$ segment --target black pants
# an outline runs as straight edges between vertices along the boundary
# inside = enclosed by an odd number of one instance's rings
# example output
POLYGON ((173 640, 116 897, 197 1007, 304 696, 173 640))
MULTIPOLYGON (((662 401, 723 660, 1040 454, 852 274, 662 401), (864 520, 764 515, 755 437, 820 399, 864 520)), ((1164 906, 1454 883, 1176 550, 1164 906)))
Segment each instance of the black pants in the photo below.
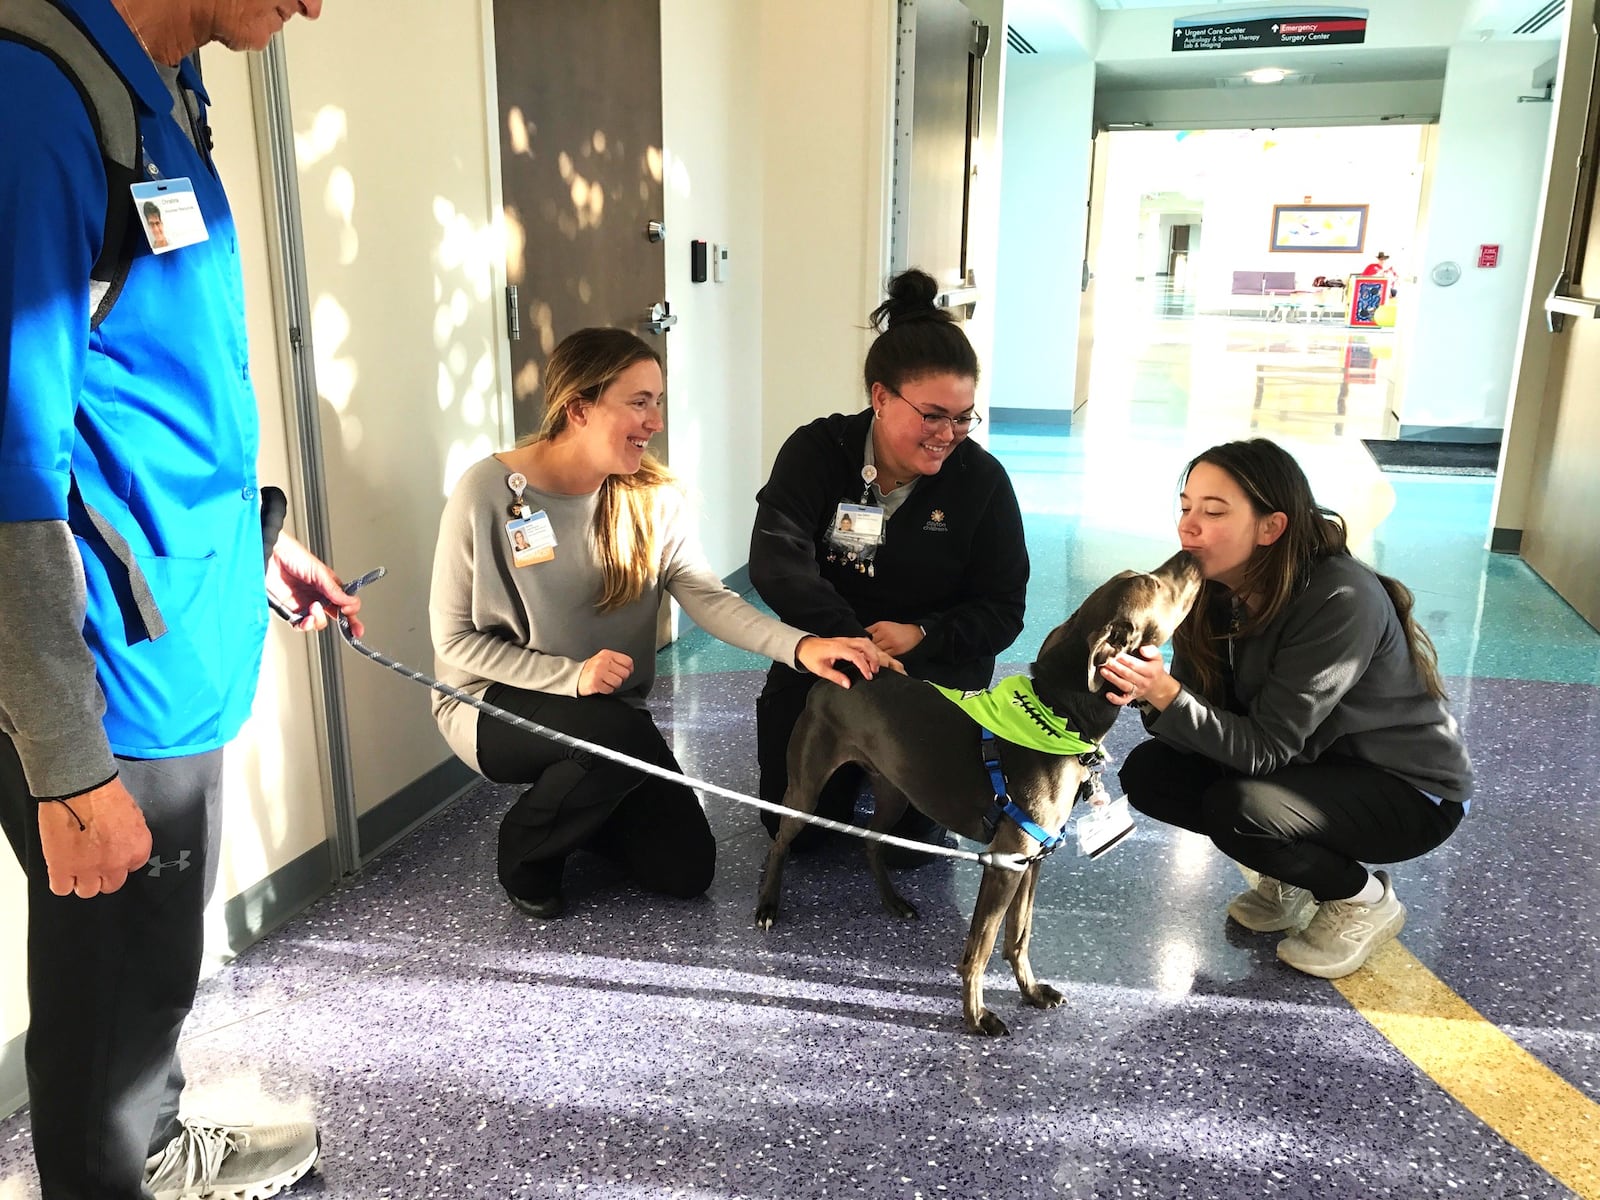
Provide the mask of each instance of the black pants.
POLYGON ((222 752, 166 760, 119 760, 122 781, 139 804, 153 837, 152 859, 116 892, 87 899, 51 894, 39 841, 37 815, 12 741, 0 734, 0 823, 27 877, 29 1026, 25 1050, 33 1141, 44 1200, 137 1200, 141 1195, 145 1161, 178 1133, 177 1110, 184 1079, 176 1055, 179 1032, 193 1002, 202 959, 204 908, 215 878, 222 752))
MULTIPOLYGON (((546 898, 559 883, 561 867, 572 850, 584 847, 618 862, 638 885, 650 891, 683 898, 698 896, 709 887, 715 870, 716 844, 697 796, 689 788, 535 735, 480 713, 477 736, 480 770, 493 782, 530 784, 503 818, 499 832, 498 877, 510 894, 534 900, 546 898)), ((682 770, 648 712, 610 696, 566 697, 495 684, 486 691, 485 700, 535 722, 674 771, 682 770)))
POLYGON ((1243 776, 1203 756, 1184 753, 1154 738, 1137 746, 1126 758, 1118 776, 1131 806, 1151 817, 1208 836, 1230 859, 1280 881, 1309 889, 1319 901, 1348 898, 1365 886, 1365 862, 1389 863, 1413 859, 1440 845, 1462 819, 1462 806, 1449 801, 1439 806, 1414 787, 1382 769, 1352 758, 1325 758, 1313 764, 1288 767, 1261 777, 1243 776))
MULTIPOLYGON (((812 686, 821 682, 817 677, 777 666, 771 669, 757 704, 757 750, 760 775, 759 796, 773 803, 783 803, 788 784, 787 755, 791 735, 803 711, 812 686)), ((843 822, 850 822, 864 774, 860 767, 847 763, 825 783, 814 812, 820 816, 843 822)), ((890 832, 899 837, 928 841, 942 838, 944 830, 915 808, 910 806, 890 832)), ((885 847, 885 862, 894 867, 914 867, 930 862, 932 857, 896 847, 885 847)), ((791 844, 791 850, 803 853, 818 847, 829 834, 825 830, 808 825, 791 844)), ((759 815, 770 836, 776 837, 782 817, 763 810, 759 815)))

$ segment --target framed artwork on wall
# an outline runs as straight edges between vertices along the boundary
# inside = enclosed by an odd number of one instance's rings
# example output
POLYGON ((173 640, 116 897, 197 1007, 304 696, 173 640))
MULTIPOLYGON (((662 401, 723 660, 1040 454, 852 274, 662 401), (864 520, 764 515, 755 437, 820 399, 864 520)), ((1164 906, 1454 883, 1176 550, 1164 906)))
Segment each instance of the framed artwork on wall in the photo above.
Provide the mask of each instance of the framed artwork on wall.
POLYGON ((1363 250, 1369 205, 1334 205, 1292 204, 1273 206, 1270 251, 1275 252, 1312 252, 1359 253, 1363 250))

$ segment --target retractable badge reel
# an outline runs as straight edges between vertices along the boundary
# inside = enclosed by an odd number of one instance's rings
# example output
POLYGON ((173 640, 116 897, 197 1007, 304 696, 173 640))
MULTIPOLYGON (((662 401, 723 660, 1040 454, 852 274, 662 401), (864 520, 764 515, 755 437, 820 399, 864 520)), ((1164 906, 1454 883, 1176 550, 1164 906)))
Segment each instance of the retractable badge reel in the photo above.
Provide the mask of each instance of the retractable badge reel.
POLYGON ((524 500, 524 493, 528 485, 526 477, 520 472, 512 472, 507 479, 507 485, 515 497, 509 509, 510 517, 505 524, 506 535, 514 566, 520 568, 553 559, 557 542, 548 514, 542 510, 533 513, 524 500))

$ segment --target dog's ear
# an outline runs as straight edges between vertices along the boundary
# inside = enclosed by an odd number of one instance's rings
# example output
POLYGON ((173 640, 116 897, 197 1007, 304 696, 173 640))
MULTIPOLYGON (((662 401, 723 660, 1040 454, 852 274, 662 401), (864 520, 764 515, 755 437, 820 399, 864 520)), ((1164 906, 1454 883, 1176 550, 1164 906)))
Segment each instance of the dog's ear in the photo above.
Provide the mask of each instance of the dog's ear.
POLYGON ((1100 673, 1100 668, 1131 645, 1134 633, 1131 623, 1124 619, 1119 618, 1102 626, 1090 637, 1087 670, 1089 691, 1097 693, 1107 687, 1100 673))

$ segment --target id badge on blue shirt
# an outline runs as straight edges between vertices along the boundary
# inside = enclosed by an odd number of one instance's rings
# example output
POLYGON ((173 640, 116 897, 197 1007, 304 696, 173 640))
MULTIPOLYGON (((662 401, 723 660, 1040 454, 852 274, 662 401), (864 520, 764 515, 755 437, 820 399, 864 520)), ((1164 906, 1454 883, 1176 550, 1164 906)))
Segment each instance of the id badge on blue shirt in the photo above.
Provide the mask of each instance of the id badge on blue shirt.
POLYGON ((153 180, 132 185, 131 191, 140 225, 153 252, 162 254, 207 240, 210 235, 189 178, 153 180))

